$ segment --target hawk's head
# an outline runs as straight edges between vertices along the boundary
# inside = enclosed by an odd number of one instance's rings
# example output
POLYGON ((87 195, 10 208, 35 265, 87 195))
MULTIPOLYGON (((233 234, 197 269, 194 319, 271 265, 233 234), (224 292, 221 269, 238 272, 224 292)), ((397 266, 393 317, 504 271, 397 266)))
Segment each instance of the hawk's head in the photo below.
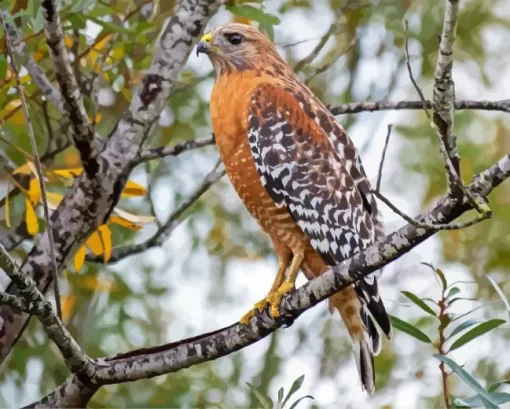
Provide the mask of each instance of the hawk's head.
POLYGON ((217 75, 233 71, 241 71, 276 62, 281 64, 283 61, 269 39, 254 27, 242 24, 233 23, 216 27, 208 33, 203 36, 197 46, 197 54, 204 53, 208 55, 215 69, 217 75))

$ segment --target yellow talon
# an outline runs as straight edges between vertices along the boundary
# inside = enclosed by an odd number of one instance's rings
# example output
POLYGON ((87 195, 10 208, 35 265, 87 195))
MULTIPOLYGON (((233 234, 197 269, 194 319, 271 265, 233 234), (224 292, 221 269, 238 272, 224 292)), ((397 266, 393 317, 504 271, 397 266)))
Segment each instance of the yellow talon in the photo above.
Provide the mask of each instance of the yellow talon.
POLYGON ((269 302, 269 295, 268 297, 254 304, 254 309, 251 310, 241 317, 240 322, 240 323, 247 326, 250 320, 255 314, 255 309, 262 313, 269 302))
POLYGON ((286 280, 275 292, 271 293, 264 299, 258 302, 254 305, 254 309, 248 312, 240 319, 240 324, 247 325, 252 317, 255 315, 255 309, 262 313, 267 305, 270 304, 270 312, 273 317, 277 318, 281 316, 279 309, 281 301, 284 296, 295 289, 294 284, 286 280))
POLYGON ((280 312, 279 310, 281 301, 284 296, 290 292, 294 290, 295 287, 293 283, 286 280, 278 289, 277 291, 269 295, 268 295, 267 299, 271 307, 271 315, 276 318, 280 317, 280 312))

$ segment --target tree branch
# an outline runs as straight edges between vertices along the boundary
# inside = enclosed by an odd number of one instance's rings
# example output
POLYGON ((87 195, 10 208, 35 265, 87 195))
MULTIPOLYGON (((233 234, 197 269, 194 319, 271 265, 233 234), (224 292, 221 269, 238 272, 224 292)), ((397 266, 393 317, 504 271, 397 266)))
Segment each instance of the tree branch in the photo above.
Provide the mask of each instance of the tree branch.
MULTIPOLYGON (((50 218, 44 179, 45 177, 43 173, 34 132, 27 105, 24 94, 23 87, 20 80, 18 68, 17 68, 12 51, 10 39, 6 35, 6 45, 7 53, 11 60, 11 67, 15 77, 16 83, 16 88, 22 105, 26 123, 34 162, 37 174, 39 185, 41 199, 43 206, 44 216, 47 223, 46 232, 48 238, 51 262, 51 274, 53 279, 55 300, 57 315, 61 320, 62 315, 61 310, 60 293, 57 276, 57 266, 55 256, 55 251, 52 222, 50 218)), ((6 33, 7 27, 3 18, 1 19, 6 33)))
MULTIPOLYGON (((15 307, 29 311, 38 317, 46 333, 55 343, 61 352, 66 364, 71 372, 90 378, 95 372, 95 367, 90 359, 81 349, 77 343, 65 327, 62 322, 55 314, 51 305, 44 297, 42 293, 38 290, 34 281, 19 270, 14 261, 4 247, 0 245, 0 266, 4 271, 16 284, 23 298, 21 303, 26 302, 25 308, 20 308, 21 304, 15 307)), ((3 294, 2 298, 10 303, 14 300, 12 297, 19 298, 8 294, 3 294)))
MULTIPOLYGON (((330 112, 334 115, 349 114, 353 114, 363 112, 371 112, 393 110, 422 110, 424 106, 422 101, 401 101, 397 102, 381 101, 375 102, 359 102, 344 104, 337 106, 329 107, 330 112)), ((498 111, 510 113, 510 99, 495 101, 478 101, 468 100, 455 102, 455 110, 473 110, 498 111)), ((433 106, 432 101, 425 100, 425 107, 430 110, 433 106)))
POLYGON ((76 147, 80 154, 81 161, 85 172, 90 179, 94 179, 101 169, 101 159, 99 153, 99 148, 95 139, 93 130, 89 122, 87 113, 85 109, 80 91, 70 63, 64 39, 64 35, 57 5, 56 0, 44 0, 42 4, 45 21, 44 30, 51 57, 55 66, 56 77, 64 103, 64 108, 70 119, 73 132, 72 136, 76 147))
MULTIPOLYGON (((93 378, 93 387, 110 384, 133 381, 170 373, 230 354, 256 342, 270 334, 285 324, 289 325, 301 314, 318 303, 398 258, 434 234, 436 230, 423 228, 408 224, 381 241, 356 254, 351 258, 329 269, 322 275, 310 281, 284 298, 280 307, 281 317, 276 319, 269 315, 267 310, 251 319, 247 326, 238 323, 206 334, 149 349, 142 349, 118 355, 112 358, 99 359, 96 372, 93 378)), ((468 201, 446 195, 438 201, 433 208, 415 218, 426 224, 447 224, 472 208, 468 201)), ((490 168, 475 177, 472 183, 467 188, 470 192, 486 196, 504 180, 510 176, 510 153, 490 168)), ((70 402, 86 405, 89 398, 84 398, 83 389, 89 385, 74 385, 77 379, 72 375, 65 383, 39 402, 60 402, 60 406, 68 406, 70 402), (68 391, 65 401, 59 400, 63 390, 68 391)))
MULTIPOLYGON (((215 13, 221 2, 220 0, 181 0, 175 11, 174 15, 163 29, 156 44, 155 57, 141 84, 133 94, 131 104, 109 137, 102 155, 107 164, 95 180, 88 179, 85 173, 75 180, 73 186, 51 217, 55 232, 55 242, 56 258, 59 270, 65 265, 66 261, 91 233, 108 218, 119 198, 127 178, 153 123, 159 116, 193 47, 194 39, 201 34, 210 16, 215 13)), ((45 292, 51 282, 51 277, 48 273, 50 262, 48 242, 45 235, 29 254, 22 266, 23 272, 32 277, 41 291, 45 292)), ((23 329, 29 317, 5 305, 0 308, 0 362, 4 360, 23 329)), ((7 292, 12 294, 16 291, 11 284, 7 292)), ((44 2, 48 11, 48 0, 44 2)))
POLYGON ((170 146, 166 146, 157 148, 149 149, 142 151, 139 156, 139 163, 145 162, 151 160, 164 158, 168 156, 177 156, 183 152, 200 148, 205 146, 214 145, 214 134, 211 137, 187 141, 183 143, 170 146))
MULTIPOLYGON (((453 45, 455 37, 459 7, 459 0, 445 0, 445 15, 435 71, 435 80, 433 94, 433 108, 434 110, 433 119, 441 135, 442 141, 448 157, 453 165, 453 169, 460 179, 460 162, 457 150, 456 137, 454 133, 455 88, 452 77, 453 55, 453 45)), ((455 189, 454 181, 450 179, 449 184, 450 189, 455 189)))

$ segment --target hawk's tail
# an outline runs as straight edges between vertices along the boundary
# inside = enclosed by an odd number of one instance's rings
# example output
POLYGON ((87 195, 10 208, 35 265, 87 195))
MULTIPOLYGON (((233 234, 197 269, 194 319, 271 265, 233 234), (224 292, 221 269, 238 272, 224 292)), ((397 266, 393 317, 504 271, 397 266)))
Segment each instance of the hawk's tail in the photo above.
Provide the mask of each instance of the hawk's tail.
POLYGON ((339 312, 346 326, 353 343, 353 350, 363 389, 372 394, 375 389, 375 377, 373 356, 379 353, 381 346, 381 341, 379 333, 368 310, 366 305, 360 301, 355 289, 352 286, 345 289, 329 298, 330 310, 337 309, 339 312))

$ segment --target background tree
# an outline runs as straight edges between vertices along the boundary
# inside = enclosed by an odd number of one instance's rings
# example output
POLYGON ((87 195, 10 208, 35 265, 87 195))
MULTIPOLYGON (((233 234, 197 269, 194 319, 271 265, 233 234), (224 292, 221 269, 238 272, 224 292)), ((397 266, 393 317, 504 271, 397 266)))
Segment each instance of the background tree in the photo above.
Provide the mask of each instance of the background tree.
MULTIPOLYGON (((18 261, 28 260, 20 268, 49 290, 54 261, 59 266, 62 318, 69 335, 30 285, 25 292, 30 298, 1 296, 2 301, 39 314, 43 325, 34 318, 6 359, 12 340, 0 332, 1 406, 26 405, 57 389, 66 392, 57 404, 101 406, 208 407, 268 406, 267 395, 277 402, 280 386, 287 394, 298 374, 306 374, 299 391, 286 405, 309 392, 316 399, 299 402, 317 408, 337 407, 339 396, 349 407, 432 407, 461 405, 454 397, 472 398, 463 404, 491 406, 508 398, 499 382, 509 377, 505 348, 508 336, 505 307, 509 228, 508 183, 502 184, 488 197, 493 219, 466 228, 442 231, 384 269, 382 292, 398 331, 377 359, 377 393, 369 399, 359 389, 347 334, 322 304, 302 315, 288 330, 278 331, 242 351, 209 362, 226 351, 216 348, 201 360, 209 361, 169 375, 97 388, 69 377, 69 370, 90 376, 91 364, 69 336, 93 359, 177 341, 232 324, 265 292, 276 264, 267 239, 243 208, 218 165, 209 126, 208 101, 213 78, 207 59, 187 58, 203 28, 233 20, 258 25, 274 39, 284 57, 334 113, 356 143, 375 187, 383 148, 388 144, 380 190, 397 209, 409 215, 436 208, 416 226, 382 205, 388 233, 400 229, 410 241, 401 248, 383 246, 376 261, 359 257, 343 266, 366 274, 433 233, 430 222, 448 223, 475 204, 486 212, 484 200, 469 204, 442 198, 448 187, 438 136, 455 134, 462 178, 467 185, 474 174, 493 169, 473 187, 489 191, 510 174, 508 125, 508 51, 510 8, 497 0, 393 1, 180 1, 176 12, 172 1, 123 0, 106 2, 65 1, 57 14, 54 2, 1 1, 3 28, 0 61, 1 175, 3 194, 0 244, 18 261), (451 93, 446 89, 445 105, 429 112, 447 116, 428 118, 409 74, 409 67, 426 98, 432 100, 445 84, 437 72, 438 52, 444 21, 457 21, 452 72, 457 103, 454 126, 434 128, 447 120, 451 93), (51 255, 42 203, 41 179, 30 143, 32 129, 40 156, 54 232, 55 261, 51 255), (27 121, 17 84, 23 89, 31 125, 27 121), (451 351, 446 366, 431 355, 451 351), (69 393, 78 384, 80 393, 69 393)), ((213 346, 226 345, 222 333, 244 346, 282 325, 264 316, 253 331, 236 327, 195 340, 213 346)), ((333 291, 325 280, 308 285, 283 303, 286 312, 296 315, 308 307, 311 290, 333 291)), ((4 252, 1 265, 22 290, 25 274, 17 275, 4 252)), ((141 357, 146 351, 103 362, 103 382, 109 365, 141 357)), ((199 361, 176 361, 156 374, 178 370, 199 361)), ((11 308, 1 305, 2 326, 9 329, 11 308)), ((476 219, 474 210, 456 222, 476 219)), ((171 352, 192 342, 162 348, 171 352)))

